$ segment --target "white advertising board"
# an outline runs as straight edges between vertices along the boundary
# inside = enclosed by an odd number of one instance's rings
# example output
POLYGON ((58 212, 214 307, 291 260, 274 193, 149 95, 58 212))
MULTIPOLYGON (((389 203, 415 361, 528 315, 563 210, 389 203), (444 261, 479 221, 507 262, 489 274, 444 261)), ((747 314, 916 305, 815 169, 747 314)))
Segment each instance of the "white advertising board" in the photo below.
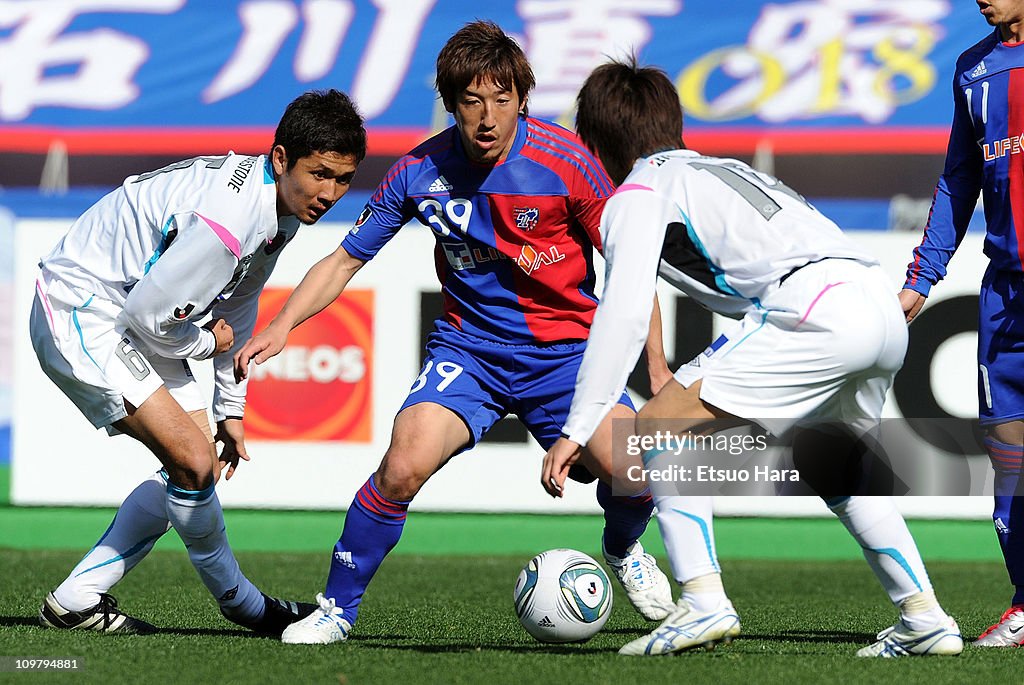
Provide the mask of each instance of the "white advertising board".
MULTIPOLYGON (((378 463, 389 443, 392 420, 420 369, 423 294, 437 292, 431 234, 417 227, 408 227, 354 278, 352 288, 372 291, 372 389, 366 435, 358 441, 246 441, 253 461, 241 465, 234 478, 217 486, 225 506, 342 510, 378 463)), ((38 256, 47 253, 67 228, 68 221, 22 220, 17 225, 15 259, 12 485, 12 502, 30 505, 117 505, 142 478, 159 468, 156 458, 127 437, 110 438, 93 428, 40 370, 26 332, 38 256)), ((482 444, 454 459, 431 480, 412 504, 417 510, 534 512, 543 513, 598 512, 591 486, 571 486, 565 499, 553 503, 538 485, 542 449, 530 438, 526 442, 482 444)), ((927 365, 929 389, 938 405, 954 416, 969 418, 976 414, 974 335, 966 331, 939 344, 927 365)), ((315 261, 335 248, 348 227, 329 224, 303 230, 283 255, 268 287, 293 287, 315 261)), ((934 291, 928 306, 963 295, 976 296, 985 264, 979 235, 969 235, 950 267, 950 277, 934 291)), ((761 498, 721 497, 715 510, 726 515, 759 515, 812 516, 828 513, 816 498, 761 498)), ((912 250, 920 239, 918 234, 857 232, 855 238, 878 256, 897 289, 912 250)), ((912 516, 986 516, 992 506, 988 497, 936 498, 898 497, 901 510, 912 516)), ((667 349, 673 350, 677 294, 671 287, 661 284, 667 349)), ((194 364, 199 380, 210 389, 209 364, 194 364)), ((890 398, 886 416, 900 417, 898 404, 890 398)), ((963 327, 973 330, 974 322, 966 320, 963 327)))

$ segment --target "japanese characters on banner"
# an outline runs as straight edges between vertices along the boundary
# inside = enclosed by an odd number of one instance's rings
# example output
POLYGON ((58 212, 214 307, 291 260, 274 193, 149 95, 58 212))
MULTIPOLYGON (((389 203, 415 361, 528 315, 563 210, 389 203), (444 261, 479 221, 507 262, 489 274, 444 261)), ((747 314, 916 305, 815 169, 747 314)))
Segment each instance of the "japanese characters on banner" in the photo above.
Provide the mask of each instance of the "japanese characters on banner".
POLYGON ((944 0, 749 0, 729 4, 675 0, 497 0, 486 5, 450 0, 244 0, 217 2, 186 0, 67 0, 40 2, 0 1, 0 150, 44 150, 53 138, 69 139, 69 148, 99 152, 114 150, 125 136, 143 151, 156 140, 144 133, 171 126, 176 138, 162 144, 184 148, 198 131, 256 135, 262 142, 287 103, 304 89, 334 87, 352 94, 369 123, 372 150, 397 155, 449 121, 433 90, 434 62, 443 42, 464 23, 480 17, 494 20, 523 44, 538 76, 529 111, 535 115, 566 122, 571 119, 575 95, 588 72, 608 58, 638 54, 642 62, 661 65, 676 82, 688 117, 689 135, 725 135, 756 129, 814 133, 816 149, 826 150, 852 132, 871 140, 888 133, 875 151, 943 150, 952 109, 949 85, 956 56, 990 31, 974 4, 944 0))

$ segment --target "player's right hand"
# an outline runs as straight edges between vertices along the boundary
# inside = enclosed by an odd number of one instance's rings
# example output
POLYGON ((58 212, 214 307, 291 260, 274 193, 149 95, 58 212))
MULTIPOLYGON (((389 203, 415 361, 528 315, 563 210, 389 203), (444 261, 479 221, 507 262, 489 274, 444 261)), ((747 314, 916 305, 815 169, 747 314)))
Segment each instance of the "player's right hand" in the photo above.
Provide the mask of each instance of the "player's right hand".
POLYGON ((202 327, 212 332, 215 336, 216 342, 214 354, 220 354, 231 349, 234 344, 233 328, 223 319, 217 319, 209 322, 202 327))
POLYGON ((926 297, 916 291, 904 288, 899 294, 898 297, 908 325, 919 314, 925 303, 926 297))
POLYGON ((249 362, 253 361, 260 364, 278 354, 285 346, 287 339, 287 331, 279 332, 272 324, 261 332, 246 342, 234 355, 234 374, 237 383, 248 377, 249 362))
POLYGON ((542 466, 541 484, 547 493, 553 497, 562 497, 564 493, 564 483, 572 465, 578 461, 581 455, 582 446, 563 437, 555 442, 545 455, 542 466))

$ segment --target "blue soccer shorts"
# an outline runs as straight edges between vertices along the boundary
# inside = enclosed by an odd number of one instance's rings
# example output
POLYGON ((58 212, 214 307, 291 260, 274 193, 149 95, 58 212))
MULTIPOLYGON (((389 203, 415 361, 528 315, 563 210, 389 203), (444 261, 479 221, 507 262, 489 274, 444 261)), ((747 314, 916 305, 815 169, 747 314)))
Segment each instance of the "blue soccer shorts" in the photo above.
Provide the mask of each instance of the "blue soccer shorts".
POLYGON ((979 419, 983 425, 991 425, 1024 418, 1024 273, 999 271, 990 266, 984 276, 979 297, 978 358, 979 419))
MULTIPOLYGON (((515 413, 546 451, 559 437, 569 411, 586 342, 538 345, 508 344, 487 340, 464 333, 447 322, 439 321, 427 341, 425 363, 400 410, 424 402, 431 402, 446 407, 463 419, 471 435, 470 443, 461 451, 470 450, 499 419, 515 413)), ((628 395, 624 392, 618 403, 635 409, 628 395)))

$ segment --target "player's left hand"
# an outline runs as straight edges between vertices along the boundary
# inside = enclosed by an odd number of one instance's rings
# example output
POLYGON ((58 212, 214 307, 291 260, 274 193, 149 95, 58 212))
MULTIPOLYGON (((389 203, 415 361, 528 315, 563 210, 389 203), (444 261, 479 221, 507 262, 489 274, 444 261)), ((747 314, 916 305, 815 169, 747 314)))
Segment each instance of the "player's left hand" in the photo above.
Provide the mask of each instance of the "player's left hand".
POLYGON ((226 481, 231 478, 240 460, 250 461, 244 442, 244 429, 242 419, 228 418, 217 422, 217 429, 214 440, 223 444, 218 460, 228 466, 225 476, 226 481))
POLYGON ((570 467, 580 458, 582 449, 580 445, 563 437, 558 439, 547 452, 543 461, 541 483, 545 490, 553 497, 563 497, 564 482, 568 475, 570 467))

